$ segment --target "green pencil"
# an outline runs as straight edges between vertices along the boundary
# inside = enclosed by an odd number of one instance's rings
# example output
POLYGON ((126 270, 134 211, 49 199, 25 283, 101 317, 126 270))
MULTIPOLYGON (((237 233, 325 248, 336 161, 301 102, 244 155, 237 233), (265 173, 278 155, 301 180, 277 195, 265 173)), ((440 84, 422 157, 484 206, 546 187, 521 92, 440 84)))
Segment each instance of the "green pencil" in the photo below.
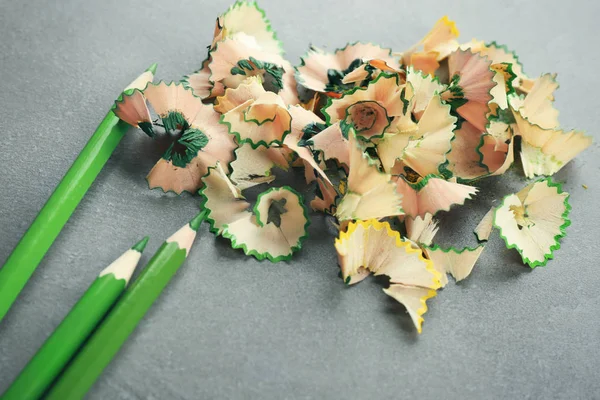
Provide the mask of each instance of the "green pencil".
POLYGON ((75 357, 47 395, 46 400, 58 400, 81 399, 93 384, 121 347, 151 306, 186 259, 195 238, 197 229, 206 216, 203 211, 163 243, 136 280, 125 292, 105 319, 81 350, 75 357))
MULTIPOLYGON (((0 271, 0 323, 4 317, 73 212, 127 131, 129 126, 121 120, 110 110, 37 216, 13 251, 0 271)), ((144 88, 147 83, 152 80, 157 67, 154 63, 125 89, 144 88)))
POLYGON ((34 400, 40 398, 45 391, 104 316, 125 288, 134 271, 149 237, 145 237, 106 268, 100 274, 34 356, 1 398, 5 400, 34 400))

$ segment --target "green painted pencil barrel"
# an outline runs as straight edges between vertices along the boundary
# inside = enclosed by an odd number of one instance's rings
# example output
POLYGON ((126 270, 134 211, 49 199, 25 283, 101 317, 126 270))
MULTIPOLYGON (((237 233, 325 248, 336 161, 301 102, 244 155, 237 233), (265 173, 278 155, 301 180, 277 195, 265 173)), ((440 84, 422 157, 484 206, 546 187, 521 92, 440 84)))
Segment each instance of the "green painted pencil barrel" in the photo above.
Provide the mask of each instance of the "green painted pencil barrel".
POLYGON ((91 332, 125 288, 125 281, 115 279, 114 275, 106 275, 96 280, 55 331, 45 344, 43 351, 38 353, 35 357, 2 397, 2 400, 15 400, 38 399, 91 332))
MULTIPOLYGON (((120 120, 113 112, 109 111, 73 164, 50 197, 0 270, 0 323, 21 291, 88 190, 127 131, 129 126, 120 120)), ((155 63, 125 89, 142 88, 152 79, 157 67, 155 63)))
POLYGON ((157 298, 186 259, 187 253, 199 224, 205 217, 201 214, 174 235, 161 246, 135 281, 126 291, 116 304, 112 310, 67 368, 47 395, 46 400, 60 400, 79 399, 83 397, 118 351, 157 298), (176 240, 176 236, 187 228, 193 236, 188 238, 187 246, 176 240))
POLYGON ((67 315, 21 372, 5 393, 1 396, 1 400, 34 400, 39 399, 91 333, 124 290, 140 258, 148 239, 145 237, 106 268, 102 271, 67 315))
POLYGON ((46 253, 105 164, 127 131, 129 126, 117 118, 113 112, 109 111, 95 133, 77 158, 9 257, 0 272, 0 321, 1 321, 22 289, 25 285, 46 253))

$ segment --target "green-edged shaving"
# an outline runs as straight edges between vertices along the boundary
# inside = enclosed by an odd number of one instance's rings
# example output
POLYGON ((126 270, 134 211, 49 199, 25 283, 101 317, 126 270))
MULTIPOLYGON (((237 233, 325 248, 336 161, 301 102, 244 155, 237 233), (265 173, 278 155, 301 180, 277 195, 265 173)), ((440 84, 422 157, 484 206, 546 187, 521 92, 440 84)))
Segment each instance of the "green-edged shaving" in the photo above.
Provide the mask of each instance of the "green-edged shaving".
POLYGON ((560 239, 566 235, 565 229, 572 223, 568 217, 571 207, 569 203, 569 194, 562 191, 560 184, 553 182, 551 178, 546 178, 530 184, 517 193, 506 196, 499 207, 495 210, 494 223, 508 248, 516 248, 525 263, 531 267, 545 266, 548 260, 553 258, 554 251, 560 248, 560 239))

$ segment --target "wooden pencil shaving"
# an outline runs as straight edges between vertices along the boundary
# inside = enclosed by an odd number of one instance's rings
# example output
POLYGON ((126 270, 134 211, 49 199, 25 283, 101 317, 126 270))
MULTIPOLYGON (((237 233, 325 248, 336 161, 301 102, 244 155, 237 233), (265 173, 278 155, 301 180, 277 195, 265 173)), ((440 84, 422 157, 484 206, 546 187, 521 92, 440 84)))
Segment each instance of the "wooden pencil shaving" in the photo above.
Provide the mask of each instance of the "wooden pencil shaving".
POLYGON ((517 55, 502 45, 474 40, 461 44, 455 24, 446 17, 439 19, 429 33, 408 50, 397 52, 373 44, 356 42, 330 52, 311 46, 295 68, 284 57, 283 48, 264 13, 254 2, 238 1, 217 18, 213 40, 207 38, 208 54, 198 70, 184 77, 180 83, 151 83, 144 89, 125 92, 114 108, 117 116, 151 136, 166 135, 173 141, 148 177, 151 186, 178 193, 199 191, 213 232, 230 239, 233 246, 258 259, 287 260, 301 247, 310 220, 301 194, 288 186, 265 189, 253 205, 245 199, 248 188, 277 183, 273 169, 299 168, 316 192, 309 206, 334 218, 340 234, 335 243, 344 282, 353 285, 371 274, 389 276, 390 283, 384 292, 404 305, 420 333, 427 300, 448 283, 448 273, 458 282, 469 277, 495 227, 509 248, 515 248, 531 268, 547 264, 568 226, 569 195, 549 178, 591 144, 591 138, 580 131, 561 129, 554 103, 556 76, 548 73, 536 78, 527 77, 517 55), (491 209, 475 229, 478 245, 462 248, 443 247, 435 243, 439 213, 464 204, 479 193, 474 184, 481 179, 504 174, 518 159, 527 178, 545 177, 504 198, 499 206, 491 209))

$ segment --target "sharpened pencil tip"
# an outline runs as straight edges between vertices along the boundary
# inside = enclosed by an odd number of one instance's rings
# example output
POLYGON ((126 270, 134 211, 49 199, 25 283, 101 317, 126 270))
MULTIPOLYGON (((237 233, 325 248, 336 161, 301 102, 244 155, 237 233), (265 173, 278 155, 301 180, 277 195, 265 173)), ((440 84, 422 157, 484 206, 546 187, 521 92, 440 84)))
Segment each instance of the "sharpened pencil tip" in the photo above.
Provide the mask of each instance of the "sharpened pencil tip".
POLYGON ((156 73, 156 72, 158 64, 156 63, 152 64, 146 71, 147 72, 151 72, 154 76, 156 73))
POLYGON ((206 217, 207 211, 208 210, 203 210, 190 221, 189 224, 192 230, 197 231, 199 227, 206 217))
POLYGON ((149 240, 149 236, 146 236, 131 248, 131 249, 141 253, 143 252, 149 240))

